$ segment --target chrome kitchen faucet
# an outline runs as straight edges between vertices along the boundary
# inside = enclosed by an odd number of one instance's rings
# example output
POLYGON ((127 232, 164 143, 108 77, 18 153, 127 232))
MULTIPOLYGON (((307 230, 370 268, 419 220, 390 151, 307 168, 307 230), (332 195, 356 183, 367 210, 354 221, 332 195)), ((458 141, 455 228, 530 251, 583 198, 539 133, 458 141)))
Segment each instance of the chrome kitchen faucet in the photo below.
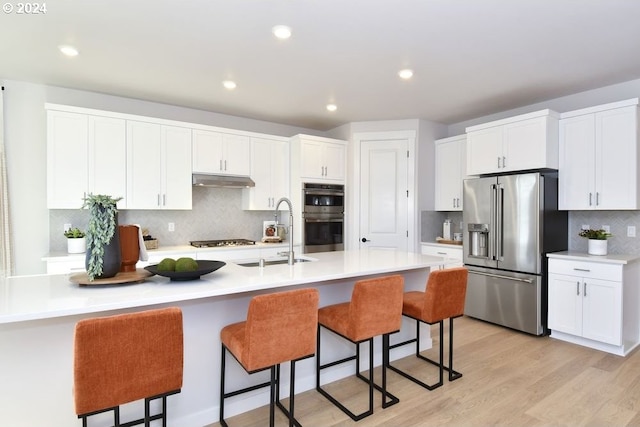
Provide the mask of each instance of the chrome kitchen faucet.
POLYGON ((276 204, 275 211, 276 223, 277 219, 279 211, 278 212, 279 207, 282 202, 286 202, 288 206, 290 214, 289 223, 289 250, 287 255, 288 259, 288 265, 294 265, 295 257, 293 247, 293 210, 291 201, 285 197, 281 197, 276 204))

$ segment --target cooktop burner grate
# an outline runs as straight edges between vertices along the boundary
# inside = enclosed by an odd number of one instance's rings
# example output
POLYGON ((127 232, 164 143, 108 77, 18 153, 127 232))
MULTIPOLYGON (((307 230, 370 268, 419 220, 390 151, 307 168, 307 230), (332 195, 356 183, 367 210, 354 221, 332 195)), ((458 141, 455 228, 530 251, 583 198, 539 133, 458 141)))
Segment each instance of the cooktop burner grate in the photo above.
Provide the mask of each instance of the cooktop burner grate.
POLYGON ((196 247, 200 248, 213 247, 217 247, 240 246, 255 245, 256 241, 245 239, 225 239, 223 240, 212 240, 194 241, 190 241, 190 245, 196 247))

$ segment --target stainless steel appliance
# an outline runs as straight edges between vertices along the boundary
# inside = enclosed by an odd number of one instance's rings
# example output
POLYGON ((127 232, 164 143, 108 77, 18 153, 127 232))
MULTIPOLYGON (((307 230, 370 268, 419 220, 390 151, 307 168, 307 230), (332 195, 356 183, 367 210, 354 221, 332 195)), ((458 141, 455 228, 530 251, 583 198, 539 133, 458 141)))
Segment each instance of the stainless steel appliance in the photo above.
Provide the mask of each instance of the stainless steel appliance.
POLYGON ((463 261, 469 272, 465 309, 466 315, 533 334, 542 335, 547 333, 547 300, 546 253, 567 249, 567 211, 557 211, 557 171, 483 177, 464 180, 463 189, 463 220, 467 235, 463 240, 463 261))
POLYGON ((343 236, 344 232, 344 185, 328 184, 304 183, 302 191, 303 208, 302 217, 303 223, 302 232, 303 252, 307 253, 344 250, 343 236))
POLYGON ((256 241, 245 239, 225 239, 223 240, 208 240, 194 241, 190 241, 190 245, 198 248, 217 247, 238 246, 255 245, 256 241))

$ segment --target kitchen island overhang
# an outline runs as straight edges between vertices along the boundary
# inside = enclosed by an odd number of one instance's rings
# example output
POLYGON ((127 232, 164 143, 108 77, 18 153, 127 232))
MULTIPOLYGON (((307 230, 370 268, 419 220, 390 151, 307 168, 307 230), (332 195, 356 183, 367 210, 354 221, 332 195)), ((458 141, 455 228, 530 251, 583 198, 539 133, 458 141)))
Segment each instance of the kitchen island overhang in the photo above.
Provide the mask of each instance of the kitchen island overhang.
MULTIPOLYGON (((200 426, 217 421, 218 408, 220 348, 219 331, 228 324, 244 320, 250 298, 257 294, 313 286, 320 290, 320 306, 349 300, 353 284, 358 278, 401 273, 405 278, 405 290, 423 290, 431 267, 443 265, 443 258, 399 251, 372 250, 335 252, 312 254, 317 261, 288 265, 276 265, 265 267, 242 267, 232 263, 213 273, 193 282, 170 282, 164 277, 154 277, 141 284, 107 287, 80 287, 69 282, 66 275, 17 277, 4 280, 0 287, 0 346, 0 415, 12 426, 41 426, 76 425, 72 399, 73 329, 77 321, 84 318, 136 311, 163 306, 177 306, 183 309, 185 334, 185 358, 184 385, 182 393, 168 403, 171 425, 200 426), (33 412, 34 405, 42 409, 33 412)), ((230 402, 227 411, 230 416, 266 404, 268 397, 265 391, 230 402)), ((296 382, 298 393, 315 387, 314 361, 312 357, 298 365, 296 382)), ((328 373, 327 382, 333 381, 351 374, 354 367, 346 366, 328 373)), ((231 365, 230 377, 242 385, 249 381, 239 367, 231 365)), ((397 340, 411 337, 416 328, 406 324, 397 340)), ((411 349, 399 349, 391 354, 392 360, 411 354, 411 349)), ((323 348, 339 348, 330 336, 323 338, 323 348)), ((421 340, 430 347, 428 328, 423 328, 421 340)), ((283 366, 283 391, 289 386, 286 382, 288 366, 283 366)), ((376 343, 376 364, 380 363, 380 346, 376 343)), ((126 406, 122 416, 128 416, 126 406)))

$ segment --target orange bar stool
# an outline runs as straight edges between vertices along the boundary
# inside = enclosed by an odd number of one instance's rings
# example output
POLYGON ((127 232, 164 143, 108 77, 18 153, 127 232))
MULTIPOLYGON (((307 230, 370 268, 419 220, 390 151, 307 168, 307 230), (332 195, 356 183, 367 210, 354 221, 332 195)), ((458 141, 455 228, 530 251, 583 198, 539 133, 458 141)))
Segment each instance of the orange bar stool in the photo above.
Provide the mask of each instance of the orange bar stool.
POLYGON ((166 427, 166 397, 181 392, 183 377, 183 325, 181 309, 173 307, 119 315, 81 320, 76 324, 74 340, 74 396, 76 413, 85 427, 89 416, 113 410, 115 426, 150 425, 151 421, 162 419, 162 425, 166 427), (145 398, 145 414, 143 418, 120 425, 120 405, 145 398), (150 415, 150 401, 162 398, 162 409, 159 414, 150 415))
POLYGON ((319 325, 355 344, 356 348, 356 355, 321 365, 320 326, 317 333, 316 380, 316 389, 330 401, 355 421, 359 421, 373 413, 373 389, 375 388, 382 393, 382 408, 398 403, 399 399, 386 390, 386 368, 388 364, 389 350, 389 334, 399 331, 402 317, 402 302, 404 279, 400 274, 392 276, 361 280, 355 283, 350 302, 337 304, 321 308, 318 313, 318 321, 319 325), (369 384, 369 409, 359 414, 355 414, 320 386, 321 382, 321 370, 356 359, 356 377, 369 384), (383 348, 382 379, 382 387, 374 383, 373 337, 382 335, 383 348), (369 375, 367 379, 360 372, 360 345, 363 341, 369 343, 369 375))
POLYGON ((415 342, 417 357, 439 367, 439 382, 430 385, 389 364, 389 368, 417 384, 429 390, 433 390, 443 385, 443 370, 448 370, 450 382, 463 376, 453 369, 453 318, 462 316, 464 311, 468 272, 466 268, 460 267, 433 271, 429 274, 425 292, 413 291, 405 293, 403 300, 403 315, 416 320, 416 338, 392 345, 391 349, 415 342), (439 324, 439 362, 432 360, 420 354, 420 325, 421 321, 430 325, 439 324), (443 320, 449 318, 449 366, 444 366, 444 343, 443 320))
POLYGON ((255 296, 250 302, 246 321, 229 325, 223 328, 220 333, 222 344, 220 397, 220 424, 226 427, 227 423, 224 419, 224 399, 265 387, 270 386, 270 416, 269 425, 273 427, 275 419, 274 405, 278 406, 288 418, 290 426, 301 424, 294 418, 295 372, 295 362, 313 356, 316 348, 315 338, 317 327, 317 316, 319 296, 317 289, 301 289, 291 291, 255 296), (225 362, 227 352, 231 353, 249 375, 269 368, 271 372, 270 381, 230 392, 225 392, 225 362), (279 398, 280 364, 291 361, 290 379, 289 410, 282 405, 279 398))

